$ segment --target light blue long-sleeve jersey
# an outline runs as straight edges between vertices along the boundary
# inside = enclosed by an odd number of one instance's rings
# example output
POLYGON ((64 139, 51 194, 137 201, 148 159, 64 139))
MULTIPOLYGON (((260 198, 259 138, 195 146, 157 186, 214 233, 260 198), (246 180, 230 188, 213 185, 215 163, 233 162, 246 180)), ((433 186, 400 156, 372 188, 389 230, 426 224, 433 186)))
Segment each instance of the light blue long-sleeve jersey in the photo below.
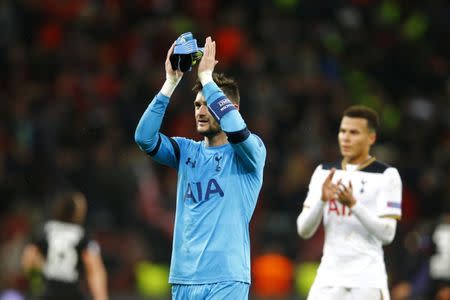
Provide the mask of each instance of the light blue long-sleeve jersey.
MULTIPOLYGON (((178 137, 170 138, 159 132, 160 126, 167 106, 169 102, 169 98, 159 93, 153 100, 143 115, 136 129, 135 139, 139 146, 156 161, 174 168, 178 170, 178 180, 175 225, 169 282, 175 284, 205 284, 226 281, 238 281, 250 283, 250 250, 249 223, 254 210, 262 183, 266 152, 265 146, 259 137, 249 132, 238 110, 232 109, 219 116, 222 130, 227 134, 229 143, 215 147, 207 147, 204 142, 178 137)), ((204 86, 202 92, 210 109, 225 98, 224 94, 213 81, 204 86)))

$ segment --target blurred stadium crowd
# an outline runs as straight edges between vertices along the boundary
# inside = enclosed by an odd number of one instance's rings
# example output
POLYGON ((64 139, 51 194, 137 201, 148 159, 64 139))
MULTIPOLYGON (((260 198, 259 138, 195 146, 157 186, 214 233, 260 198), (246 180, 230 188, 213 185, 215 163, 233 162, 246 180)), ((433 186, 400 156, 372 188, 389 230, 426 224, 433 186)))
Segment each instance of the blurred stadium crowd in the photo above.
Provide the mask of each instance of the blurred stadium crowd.
MULTIPOLYGON (((100 244, 109 275, 111 295, 158 295, 158 289, 164 290, 170 256, 176 182, 175 173, 150 161, 138 148, 133 139, 137 121, 163 82, 165 52, 181 32, 192 31, 202 45, 207 34, 214 36, 218 49, 218 70, 236 78, 241 88, 241 111, 250 129, 264 139, 268 153, 263 187, 252 223, 252 256, 255 261, 253 295, 275 295, 273 299, 304 295, 310 275, 311 262, 317 262, 321 255, 322 234, 306 242, 297 237, 295 221, 301 209, 311 174, 318 162, 338 160, 337 132, 342 112, 348 105, 357 103, 369 105, 380 112, 382 125, 374 155, 398 168, 404 183, 403 214, 394 243, 386 248, 386 259, 394 300, 409 292, 421 300, 429 283, 428 260, 433 253, 432 231, 450 212, 450 7, 449 1, 339 0, 330 1, 288 0, 243 1, 201 0, 2 0, 0 4, 0 235, 0 290, 14 289, 22 292, 39 289, 39 283, 32 285, 21 271, 19 260, 22 247, 45 218, 49 200, 54 193, 69 187, 78 189, 87 195, 89 206, 87 227, 100 244), (275 274, 267 269, 275 265, 284 271, 275 274)), ((173 97, 163 124, 167 135, 200 137, 195 133, 193 113, 194 94, 190 90, 197 75, 193 72, 186 75, 173 97)))

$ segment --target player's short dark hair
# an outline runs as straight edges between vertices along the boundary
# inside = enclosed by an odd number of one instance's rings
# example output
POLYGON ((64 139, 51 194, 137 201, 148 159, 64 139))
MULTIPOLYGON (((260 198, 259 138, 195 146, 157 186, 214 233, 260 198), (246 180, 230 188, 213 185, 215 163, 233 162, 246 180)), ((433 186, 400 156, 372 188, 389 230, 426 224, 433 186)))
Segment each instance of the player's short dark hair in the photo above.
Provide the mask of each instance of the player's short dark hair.
MULTIPOLYGON (((239 88, 237 82, 232 78, 228 77, 222 73, 213 73, 213 79, 216 84, 221 88, 224 93, 229 99, 231 101, 234 103, 239 105, 240 101, 240 97, 239 88)), ((202 90, 202 86, 200 81, 197 79, 192 89, 195 93, 197 93, 202 90)))
POLYGON ((77 206, 76 203, 76 198, 82 195, 78 192, 70 191, 69 192, 65 192, 56 196, 51 211, 51 219, 59 221, 69 223, 78 223, 81 221, 76 219, 77 206))
POLYGON ((344 117, 346 116, 352 118, 362 118, 367 120, 367 123, 369 130, 376 132, 378 130, 380 122, 379 121, 379 116, 377 112, 373 109, 366 106, 360 105, 354 105, 349 107, 344 111, 343 115, 344 117))

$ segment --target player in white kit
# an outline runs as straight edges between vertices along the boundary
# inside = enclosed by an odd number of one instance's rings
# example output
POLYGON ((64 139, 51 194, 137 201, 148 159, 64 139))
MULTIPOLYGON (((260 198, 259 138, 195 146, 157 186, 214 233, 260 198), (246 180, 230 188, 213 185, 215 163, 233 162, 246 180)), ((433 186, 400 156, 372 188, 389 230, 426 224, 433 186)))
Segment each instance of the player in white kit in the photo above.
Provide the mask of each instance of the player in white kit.
POLYGON ((352 106, 344 112, 339 131, 338 140, 343 160, 333 163, 325 163, 318 166, 312 176, 307 197, 304 203, 303 209, 297 220, 297 229, 300 236, 306 239, 311 237, 317 229, 323 216, 325 239, 322 259, 314 282, 308 296, 308 300, 344 300, 348 299, 379 300, 389 300, 389 294, 382 246, 391 243, 395 235, 396 225, 401 216, 402 183, 397 169, 376 160, 369 152, 376 139, 376 132, 379 122, 378 114, 372 109, 362 106, 352 106))

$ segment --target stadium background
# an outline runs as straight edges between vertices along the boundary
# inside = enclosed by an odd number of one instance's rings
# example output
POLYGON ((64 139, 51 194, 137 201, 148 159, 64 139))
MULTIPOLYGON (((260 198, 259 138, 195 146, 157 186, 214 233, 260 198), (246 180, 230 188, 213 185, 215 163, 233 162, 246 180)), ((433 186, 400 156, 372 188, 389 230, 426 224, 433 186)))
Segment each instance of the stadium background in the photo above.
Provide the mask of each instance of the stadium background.
MULTIPOLYGON (((56 192, 68 187, 76 188, 85 193, 89 201, 88 228, 101 245, 108 273, 112 299, 165 299, 167 272, 170 255, 176 180, 175 173, 150 161, 133 142, 134 130, 138 120, 164 79, 164 58, 171 43, 181 32, 192 31, 201 45, 208 34, 217 41, 219 63, 216 70, 236 77, 241 89, 241 111, 250 129, 262 137, 268 150, 263 189, 251 224, 254 285, 252 291, 254 299, 301 299, 321 254, 323 232, 305 243, 296 234, 295 219, 300 211, 310 177, 317 162, 338 160, 337 131, 342 110, 354 103, 367 104, 381 112, 382 126, 374 154, 399 169, 404 185, 403 214, 394 243, 385 249, 391 287, 403 280, 413 280, 429 257, 431 228, 450 208, 450 7, 449 1, 340 0, 328 1, 290 0, 240 1, 202 0, 2 0, 0 6, 0 287, 4 299, 13 291, 36 293, 40 289, 39 276, 33 274, 29 282, 21 272, 19 261, 21 248, 45 218, 49 200, 56 192)), ((197 137, 194 126, 191 87, 196 77, 193 71, 187 74, 173 96, 163 124, 165 134, 197 137)), ((418 294, 426 281, 414 283, 418 294)))

